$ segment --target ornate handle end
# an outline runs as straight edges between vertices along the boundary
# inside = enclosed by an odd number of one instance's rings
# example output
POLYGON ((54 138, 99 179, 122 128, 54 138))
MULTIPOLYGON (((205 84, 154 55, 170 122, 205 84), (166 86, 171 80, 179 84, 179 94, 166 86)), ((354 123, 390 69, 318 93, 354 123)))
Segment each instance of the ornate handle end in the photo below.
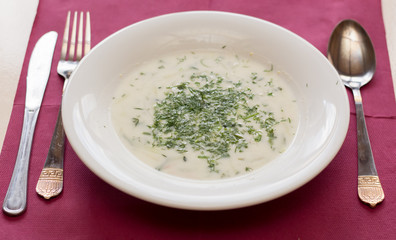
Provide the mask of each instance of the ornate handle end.
POLYGON ((37 193, 46 199, 51 199, 49 198, 54 197, 60 194, 63 188, 63 170, 58 168, 44 168, 41 173, 39 179, 37 183, 36 190, 37 193))
POLYGON ((378 176, 358 176, 358 194, 361 201, 367 204, 372 208, 376 207, 377 204, 381 203, 384 199, 384 193, 378 176))

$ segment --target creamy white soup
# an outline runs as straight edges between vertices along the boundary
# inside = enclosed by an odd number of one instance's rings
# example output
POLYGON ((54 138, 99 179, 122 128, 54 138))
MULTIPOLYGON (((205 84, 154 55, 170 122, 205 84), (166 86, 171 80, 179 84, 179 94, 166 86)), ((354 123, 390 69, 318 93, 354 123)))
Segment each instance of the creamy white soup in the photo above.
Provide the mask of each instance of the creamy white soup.
POLYGON ((140 64, 132 69, 128 74, 120 75, 120 84, 114 96, 111 111, 113 125, 126 147, 139 159, 159 171, 185 178, 206 180, 226 178, 245 174, 258 169, 284 152, 293 139, 298 125, 298 107, 291 88, 291 80, 289 76, 267 61, 256 59, 253 53, 235 54, 224 46, 217 49, 174 52, 140 64))

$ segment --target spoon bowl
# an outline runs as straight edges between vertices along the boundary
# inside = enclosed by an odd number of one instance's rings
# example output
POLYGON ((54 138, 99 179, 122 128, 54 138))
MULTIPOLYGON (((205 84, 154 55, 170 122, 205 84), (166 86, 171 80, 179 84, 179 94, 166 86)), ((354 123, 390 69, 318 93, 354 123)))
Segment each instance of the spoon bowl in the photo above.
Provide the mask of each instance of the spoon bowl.
POLYGON ((332 33, 329 41, 328 50, 328 59, 337 71, 344 85, 352 89, 356 108, 357 128, 358 152, 358 193, 359 197, 364 203, 369 204, 372 208, 384 200, 384 194, 380 183, 375 165, 365 121, 361 94, 360 93, 360 88, 369 82, 372 78, 375 72, 376 64, 374 48, 369 36, 362 26, 354 20, 344 20, 338 24, 332 33))
POLYGON ((332 34, 329 41, 328 52, 328 58, 338 72, 342 81, 343 81, 345 85, 351 88, 360 87, 368 83, 372 78, 375 72, 376 64, 375 54, 373 46, 369 36, 362 26, 354 20, 344 20, 337 25, 332 34))

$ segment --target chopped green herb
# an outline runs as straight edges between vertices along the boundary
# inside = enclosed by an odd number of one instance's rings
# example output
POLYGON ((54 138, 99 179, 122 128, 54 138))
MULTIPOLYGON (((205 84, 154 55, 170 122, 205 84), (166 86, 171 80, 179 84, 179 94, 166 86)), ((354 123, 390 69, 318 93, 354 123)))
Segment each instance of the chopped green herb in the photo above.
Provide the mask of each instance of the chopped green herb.
MULTIPOLYGON (((247 136, 251 135, 255 142, 260 142, 263 138, 262 130, 267 133, 268 142, 272 145, 275 138, 274 126, 279 123, 275 119, 273 114, 261 110, 259 105, 250 105, 249 100, 253 99, 254 95, 249 88, 243 88, 242 82, 235 83, 228 88, 221 85, 224 79, 221 75, 213 73, 195 73, 190 76, 190 81, 167 88, 171 91, 166 92, 164 98, 156 103, 154 107, 154 119, 153 124, 149 126, 153 139, 152 146, 171 148, 181 153, 188 151, 186 146, 200 152, 199 159, 206 159, 210 171, 217 172, 218 159, 229 157, 232 149, 236 152, 243 152, 248 146, 247 136)), ((257 78, 256 74, 252 72, 252 78, 257 78)))
POLYGON ((177 58, 177 60, 179 64, 185 61, 187 58, 186 56, 185 56, 181 58, 177 58))
POLYGON ((257 81, 258 75, 256 72, 252 72, 250 77, 252 81, 253 84, 256 84, 257 83, 256 79, 257 81))
POLYGON ((132 121, 136 127, 139 123, 139 119, 137 118, 132 118, 132 121))
POLYGON ((257 74, 258 76, 257 72, 253 72, 252 71, 250 79, 251 78, 252 80, 256 80, 257 78, 257 74))
POLYGON ((269 70, 265 69, 264 72, 272 72, 273 70, 273 64, 271 64, 271 68, 269 70))
POLYGON ((204 59, 201 59, 200 61, 201 65, 208 68, 209 66, 208 65, 204 63, 204 59))

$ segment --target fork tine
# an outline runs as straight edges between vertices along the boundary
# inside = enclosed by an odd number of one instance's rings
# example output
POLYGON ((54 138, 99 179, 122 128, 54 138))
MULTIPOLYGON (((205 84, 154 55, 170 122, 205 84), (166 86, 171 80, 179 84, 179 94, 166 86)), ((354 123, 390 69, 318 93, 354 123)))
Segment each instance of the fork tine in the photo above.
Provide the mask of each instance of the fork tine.
POLYGON ((90 18, 90 14, 89 10, 86 14, 86 21, 85 42, 84 51, 84 55, 87 55, 90 50, 91 46, 91 27, 90 18))
POLYGON ((75 50, 76 40, 76 36, 77 18, 77 11, 75 11, 74 14, 73 24, 71 36, 70 42, 69 53, 69 60, 71 60, 71 62, 74 58, 75 50))
POLYGON ((61 60, 65 60, 66 59, 67 49, 69 34, 70 16, 70 11, 68 11, 65 27, 64 32, 62 44, 61 53, 61 60))
POLYGON ((83 12, 80 12, 80 16, 78 32, 77 48, 76 53, 76 61, 77 61, 81 60, 82 56, 82 50, 83 44, 82 46, 83 38, 83 12))

